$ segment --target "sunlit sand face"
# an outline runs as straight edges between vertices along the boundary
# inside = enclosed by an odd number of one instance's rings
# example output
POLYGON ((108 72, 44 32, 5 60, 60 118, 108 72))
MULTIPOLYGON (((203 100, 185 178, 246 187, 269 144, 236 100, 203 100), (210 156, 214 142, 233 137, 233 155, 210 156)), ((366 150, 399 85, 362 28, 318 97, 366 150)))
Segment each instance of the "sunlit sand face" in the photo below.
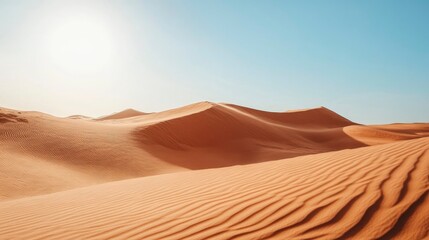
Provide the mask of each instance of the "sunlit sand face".
POLYGON ((64 71, 76 74, 98 73, 107 67, 111 61, 112 57, 112 50, 113 46, 110 32, 106 23, 94 17, 82 14, 71 14, 53 24, 51 31, 47 34, 46 45, 50 57, 54 64, 64 71))

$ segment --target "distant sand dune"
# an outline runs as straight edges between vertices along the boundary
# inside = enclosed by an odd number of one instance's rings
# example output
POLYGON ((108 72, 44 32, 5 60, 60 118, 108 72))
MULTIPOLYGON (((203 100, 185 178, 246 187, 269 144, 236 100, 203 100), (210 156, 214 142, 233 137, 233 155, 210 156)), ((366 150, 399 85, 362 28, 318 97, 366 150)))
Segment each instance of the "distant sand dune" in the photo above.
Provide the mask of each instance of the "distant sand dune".
POLYGON ((249 165, 176 173, 119 181, 46 195, 1 202, 0 236, 7 239, 152 239, 342 239, 348 238, 355 239, 421 239, 428 237, 429 221, 429 201, 428 197, 429 183, 429 137, 387 144, 299 157, 249 165))
POLYGON ((126 110, 106 116, 95 119, 98 120, 111 120, 127 118, 144 115, 147 114, 133 109, 126 109, 126 110))
POLYGON ((93 118, 87 116, 81 115, 70 115, 72 116, 68 116, 67 118, 74 119, 85 119, 89 120, 93 118))

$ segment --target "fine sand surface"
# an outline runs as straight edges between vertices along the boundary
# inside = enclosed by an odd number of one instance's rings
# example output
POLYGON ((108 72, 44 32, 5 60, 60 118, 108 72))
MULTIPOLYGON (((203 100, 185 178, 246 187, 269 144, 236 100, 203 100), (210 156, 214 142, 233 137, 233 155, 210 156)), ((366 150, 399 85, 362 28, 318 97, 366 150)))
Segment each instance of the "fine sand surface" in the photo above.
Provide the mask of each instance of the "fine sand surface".
POLYGON ((368 126, 357 124, 324 107, 277 113, 257 110, 235 105, 202 102, 171 110, 148 114, 130 109, 108 116, 94 119, 79 115, 61 118, 37 112, 24 112, 0 107, 0 239, 232 239, 344 239, 348 238, 361 239, 427 239, 429 232, 429 124, 396 124, 368 126))

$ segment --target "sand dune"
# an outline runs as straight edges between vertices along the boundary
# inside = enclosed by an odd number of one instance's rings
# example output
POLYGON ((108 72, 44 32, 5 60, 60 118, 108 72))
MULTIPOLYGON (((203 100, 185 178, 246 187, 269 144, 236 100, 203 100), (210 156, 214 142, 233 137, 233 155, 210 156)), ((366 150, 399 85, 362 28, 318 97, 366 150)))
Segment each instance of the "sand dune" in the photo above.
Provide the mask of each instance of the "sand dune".
POLYGON ((87 116, 81 115, 70 115, 72 116, 68 116, 67 118, 74 119, 88 119, 88 120, 93 118, 87 116))
POLYGON ((79 115, 61 118, 38 112, 28 112, 0 108, 0 239, 274 239, 422 239, 429 236, 429 201, 427 197, 429 186, 429 124, 421 123, 409 124, 363 125, 355 123, 324 107, 286 112, 268 112, 230 104, 202 102, 162 112, 148 114, 130 109, 102 118, 94 119, 79 115))
POLYGON ((148 114, 132 109, 126 109, 126 110, 106 116, 95 119, 98 120, 110 120, 128 118, 143 115, 148 114))
POLYGON ((129 178, 165 173, 182 170, 182 168, 167 163, 152 156, 136 144, 134 140, 130 138, 130 127, 118 125, 108 125, 98 122, 79 119, 58 118, 45 114, 34 112, 22 112, 18 114, 16 110, 0 109, 2 114, 16 115, 18 117, 9 117, 7 123, 0 123, 0 182, 0 198, 13 198, 46 193, 104 182, 129 178))
POLYGON ((327 113, 322 109, 309 110, 303 114, 310 118, 319 115, 319 119, 313 123, 313 128, 309 128, 309 121, 298 124, 300 117, 291 116, 287 113, 271 113, 240 108, 222 104, 202 103, 189 107, 187 115, 165 119, 158 122, 144 125, 135 131, 136 137, 148 151, 162 159, 177 165, 192 169, 201 169, 209 167, 218 167, 258 162, 346 148, 365 146, 342 132, 342 127, 353 122, 345 120, 340 122, 328 121, 341 117, 333 113, 327 113), (196 161, 189 161, 189 159, 199 159, 196 161))
POLYGON ((429 201, 428 197, 429 181, 429 137, 387 144, 299 157, 249 165, 175 173, 115 182, 46 195, 1 202, 0 235, 7 239, 215 239, 391 239, 421 239, 428 237, 429 221, 429 201))
MULTIPOLYGON (((411 139, 429 135, 428 124, 417 127, 408 126, 410 131, 407 135, 393 131, 383 130, 391 135, 380 136, 374 134, 364 138, 365 132, 380 131, 377 126, 362 126, 350 121, 330 110, 324 107, 293 112, 274 113, 257 110, 229 104, 217 104, 204 102, 157 114, 153 114, 148 118, 140 118, 142 126, 138 126, 134 132, 136 140, 140 142, 142 147, 155 156, 175 165, 191 169, 200 169, 252 163, 351 148, 355 148, 400 140, 411 139), (413 134, 417 131, 421 134, 413 134)), ((139 119, 132 119, 133 123, 139 119)))
POLYGON ((78 117, 70 118, 60 118, 37 112, 24 112, 8 109, 0 109, 0 143, 2 147, 0 151, 0 199, 16 198, 48 193, 112 181, 196 169, 202 169, 254 163, 305 155, 422 137, 429 134, 428 124, 407 125, 366 126, 358 125, 323 107, 293 112, 272 113, 229 104, 218 104, 207 102, 203 102, 158 113, 146 114, 133 110, 127 110, 110 116, 101 121, 78 117))
POLYGON ((428 135, 429 124, 390 124, 386 125, 375 125, 371 126, 355 125, 348 126, 343 129, 344 132, 352 137, 357 140, 368 145, 380 144, 416 138, 428 135))

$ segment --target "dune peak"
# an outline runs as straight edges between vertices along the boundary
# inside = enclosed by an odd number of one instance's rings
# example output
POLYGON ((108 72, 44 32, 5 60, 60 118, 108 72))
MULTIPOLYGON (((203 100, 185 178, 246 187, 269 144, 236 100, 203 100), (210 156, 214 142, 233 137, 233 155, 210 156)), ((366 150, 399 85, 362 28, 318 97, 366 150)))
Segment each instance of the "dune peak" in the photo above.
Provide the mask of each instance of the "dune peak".
POLYGON ((111 120, 127 118, 144 115, 148 114, 147 113, 141 112, 132 108, 128 108, 126 109, 121 111, 113 114, 97 118, 96 120, 111 120))

